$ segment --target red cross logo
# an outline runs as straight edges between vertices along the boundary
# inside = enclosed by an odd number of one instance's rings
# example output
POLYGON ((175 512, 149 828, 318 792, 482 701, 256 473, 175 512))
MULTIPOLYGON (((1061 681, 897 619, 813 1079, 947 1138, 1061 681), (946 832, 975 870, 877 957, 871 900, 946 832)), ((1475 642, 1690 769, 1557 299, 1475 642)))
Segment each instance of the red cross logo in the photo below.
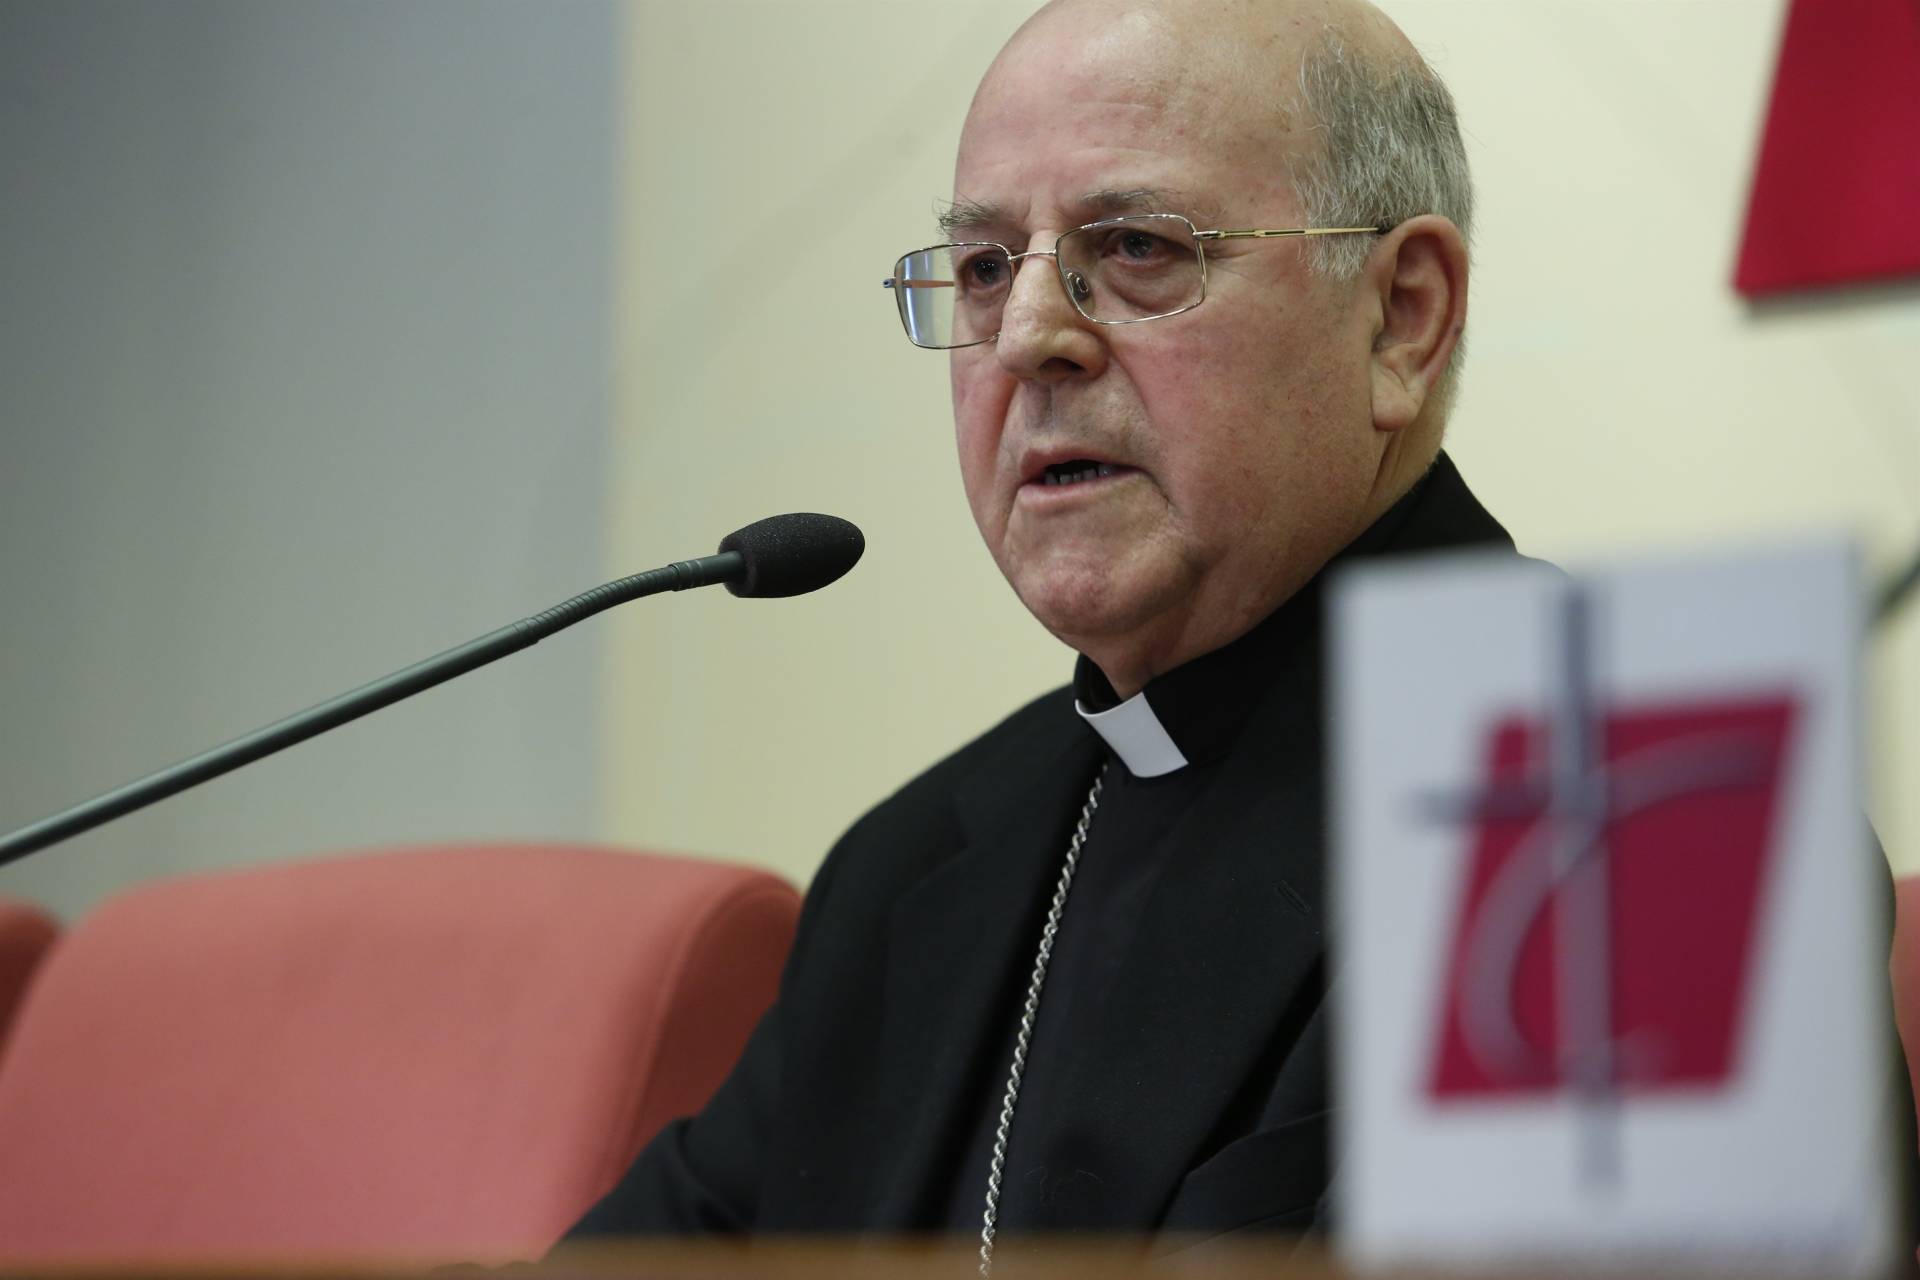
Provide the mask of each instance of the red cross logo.
POLYGON ((1736 1073, 1757 929, 1772 853, 1784 759, 1795 720, 1796 700, 1786 693, 1655 701, 1604 708, 1590 704, 1584 601, 1577 592, 1569 599, 1561 635, 1567 642, 1562 693, 1549 715, 1507 715, 1490 727, 1481 787, 1441 802, 1447 816, 1472 832, 1464 884, 1446 950, 1444 996, 1427 1085, 1428 1097, 1440 1105, 1574 1094, 1585 1116, 1583 1172, 1605 1182, 1615 1171, 1613 1114, 1621 1096, 1725 1086, 1736 1073))

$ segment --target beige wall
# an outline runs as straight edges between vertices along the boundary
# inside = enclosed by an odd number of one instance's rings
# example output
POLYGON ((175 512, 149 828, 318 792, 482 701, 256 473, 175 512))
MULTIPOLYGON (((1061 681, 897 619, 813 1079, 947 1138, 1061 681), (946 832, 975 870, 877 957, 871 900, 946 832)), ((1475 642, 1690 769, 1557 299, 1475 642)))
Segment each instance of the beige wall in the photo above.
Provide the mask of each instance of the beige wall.
MULTIPOLYGON (((948 192, 952 149, 973 82, 1027 4, 901 1, 628 3, 623 191, 615 324, 616 420, 609 479, 611 571, 622 572, 699 551, 738 524, 782 509, 830 510, 862 525, 871 547, 859 570, 829 591, 795 602, 748 602, 713 592, 628 608, 612 620, 603 785, 609 838, 767 863, 804 882, 835 835, 886 792, 1069 671, 1070 656, 1025 617, 977 544, 952 462, 943 359, 908 347, 879 284, 898 252, 929 240, 933 199, 948 192)), ((1908 290, 1751 316, 1727 285, 1784 0, 1401 0, 1388 6, 1456 88, 1482 198, 1473 297, 1474 348, 1451 444, 1472 484, 1528 551, 1563 560, 1835 525, 1856 531, 1881 567, 1920 535, 1920 388, 1910 374, 1920 342, 1920 293, 1908 290)), ((1877 642, 1875 816, 1897 865, 1920 870, 1920 808, 1900 784, 1920 758, 1920 624, 1910 621, 1877 642)))

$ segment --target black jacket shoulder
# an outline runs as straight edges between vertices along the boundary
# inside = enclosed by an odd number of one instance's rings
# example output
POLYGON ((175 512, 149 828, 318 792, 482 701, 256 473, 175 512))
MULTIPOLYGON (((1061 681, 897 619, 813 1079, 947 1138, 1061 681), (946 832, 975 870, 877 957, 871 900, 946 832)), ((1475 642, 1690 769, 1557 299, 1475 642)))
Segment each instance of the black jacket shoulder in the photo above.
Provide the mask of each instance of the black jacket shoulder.
POLYGON ((842 897, 858 896, 878 906, 895 898, 964 846, 966 835, 955 800, 965 792, 1018 769, 1021 763, 1065 751, 1088 732, 1075 711, 1071 687, 1064 685, 1041 694, 991 728, 919 773, 856 820, 831 848, 808 889, 808 914, 817 912, 840 884, 852 886, 842 897))

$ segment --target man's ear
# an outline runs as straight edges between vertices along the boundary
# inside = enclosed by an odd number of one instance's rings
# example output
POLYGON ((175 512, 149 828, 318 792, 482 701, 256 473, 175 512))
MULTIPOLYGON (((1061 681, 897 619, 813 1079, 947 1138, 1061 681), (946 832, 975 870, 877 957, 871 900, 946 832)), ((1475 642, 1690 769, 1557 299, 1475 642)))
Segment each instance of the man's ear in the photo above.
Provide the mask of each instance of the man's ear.
POLYGON ((1437 215, 1421 215, 1401 223, 1381 236, 1365 268, 1365 290, 1371 304, 1377 308, 1371 372, 1372 411, 1376 430, 1397 431, 1412 425, 1434 393, 1464 329, 1467 308, 1468 258, 1464 237, 1452 221, 1437 215))

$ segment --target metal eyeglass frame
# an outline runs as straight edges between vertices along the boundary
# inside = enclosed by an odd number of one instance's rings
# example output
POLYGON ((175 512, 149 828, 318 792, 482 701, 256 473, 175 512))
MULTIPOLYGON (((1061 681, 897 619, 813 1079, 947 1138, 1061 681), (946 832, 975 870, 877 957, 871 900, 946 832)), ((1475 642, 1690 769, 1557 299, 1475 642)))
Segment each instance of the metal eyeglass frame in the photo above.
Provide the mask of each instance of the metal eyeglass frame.
MULTIPOLYGON (((1053 250, 1033 250, 1017 253, 999 242, 948 242, 910 251, 896 260, 896 268, 909 257, 942 249, 967 248, 996 248, 1006 255, 1010 269, 1029 257, 1052 257, 1063 288, 1076 312, 1091 323, 1109 326, 1133 324, 1179 315, 1198 307, 1206 298, 1207 259, 1204 247, 1207 241, 1248 238, 1257 239, 1305 236, 1382 233, 1389 228, 1379 226, 1324 228, 1251 229, 1199 231, 1184 215, 1168 213, 1147 213, 1121 216, 1083 224, 1057 236, 1053 250), (1200 292, 1194 301, 1173 310, 1129 319, 1104 320, 1088 314, 1080 303, 1085 294, 1084 278, 1077 284, 1059 258, 1058 244, 1073 235, 1123 223, 1136 223, 1150 219, 1164 219, 1182 224, 1195 243, 1200 269, 1200 292)), ((948 286, 951 282, 913 281, 894 276, 882 280, 883 289, 948 286)), ((955 350, 995 341, 999 331, 987 337, 940 348, 913 342, 920 349, 955 350)), ((902 305, 900 319, 911 343, 913 335, 902 305)), ((904 293, 895 294, 904 305, 904 293)))

